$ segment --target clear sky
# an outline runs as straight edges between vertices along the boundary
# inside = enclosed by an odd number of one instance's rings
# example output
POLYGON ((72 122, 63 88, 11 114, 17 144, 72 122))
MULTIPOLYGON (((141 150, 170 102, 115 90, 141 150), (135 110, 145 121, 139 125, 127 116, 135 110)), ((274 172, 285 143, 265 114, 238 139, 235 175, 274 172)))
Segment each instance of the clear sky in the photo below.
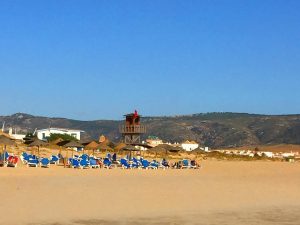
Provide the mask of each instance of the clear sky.
POLYGON ((279 114, 300 113, 300 1, 254 0, 222 0, 216 1, 168 0, 122 0, 118 1, 58 0, 41 1, 21 0, 0 0, 0 74, 1 82, 0 115, 22 112, 38 115, 63 117, 86 120, 99 119, 120 119, 123 114, 138 109, 142 115, 173 115, 206 112, 243 112, 269 114, 279 114))

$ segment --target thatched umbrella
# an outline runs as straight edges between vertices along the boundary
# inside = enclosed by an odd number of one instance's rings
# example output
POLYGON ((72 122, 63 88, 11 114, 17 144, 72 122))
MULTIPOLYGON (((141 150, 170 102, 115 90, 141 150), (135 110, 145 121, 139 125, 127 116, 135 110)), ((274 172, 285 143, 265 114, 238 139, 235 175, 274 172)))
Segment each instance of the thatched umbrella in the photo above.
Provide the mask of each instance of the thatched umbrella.
POLYGON ((0 145, 16 145, 16 143, 12 140, 6 136, 0 135, 0 145))
POLYGON ((97 148, 98 149, 104 151, 102 150, 109 151, 113 151, 113 149, 107 145, 103 143, 100 143, 97 148))
POLYGON ((6 158, 5 160, 6 146, 10 145, 9 146, 17 145, 16 144, 16 143, 10 139, 10 138, 5 135, 4 137, 4 135, 0 135, 0 145, 4 146, 3 147, 3 165, 4 167, 5 163, 6 158))
POLYGON ((83 145, 75 141, 71 140, 70 142, 69 140, 66 144, 62 145, 67 148, 69 147, 70 148, 82 148, 83 146, 83 145))
POLYGON ((48 144, 47 142, 37 139, 36 139, 27 146, 29 147, 37 147, 38 149, 38 155, 40 158, 40 147, 47 146, 48 144))
POLYGON ((82 148, 83 146, 83 145, 75 141, 71 140, 72 141, 68 141, 65 145, 64 143, 63 147, 67 148, 67 157, 68 155, 68 149, 71 148, 72 150, 72 159, 74 155, 74 149, 72 148, 82 148))
POLYGON ((132 156, 132 152, 135 151, 141 151, 138 149, 133 145, 127 145, 120 150, 122 151, 129 151, 130 153, 129 159, 131 160, 132 156))
POLYGON ((58 138, 56 139, 52 141, 51 140, 51 144, 56 145, 61 142, 64 141, 62 138, 58 138))
POLYGON ((99 146, 99 144, 95 141, 91 141, 91 142, 86 145, 85 145, 84 149, 88 150, 92 150, 93 152, 93 156, 96 149, 97 150, 99 146))
POLYGON ((153 152, 155 153, 155 157, 157 157, 157 153, 164 153, 167 158, 169 152, 176 153, 177 153, 182 150, 182 148, 174 146, 173 146, 166 144, 161 144, 157 146, 152 148, 148 151, 153 152))

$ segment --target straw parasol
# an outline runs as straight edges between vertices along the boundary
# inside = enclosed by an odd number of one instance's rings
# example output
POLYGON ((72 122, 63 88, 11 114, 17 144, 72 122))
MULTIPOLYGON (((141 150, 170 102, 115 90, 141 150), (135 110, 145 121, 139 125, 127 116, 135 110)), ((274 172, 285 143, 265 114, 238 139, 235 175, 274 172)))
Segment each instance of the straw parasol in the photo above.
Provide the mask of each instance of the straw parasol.
POLYGON ((47 142, 37 139, 36 139, 27 146, 29 147, 37 147, 38 149, 38 156, 40 156, 40 147, 47 146, 48 144, 47 142))
POLYGON ((6 136, 0 135, 0 145, 5 145, 3 146, 8 145, 16 145, 16 143, 6 136))
POLYGON ((137 151, 141 151, 138 149, 133 145, 127 145, 121 149, 119 150, 122 151, 129 151, 130 152, 130 156, 129 158, 130 160, 132 156, 132 152, 135 151, 136 152, 137 151))
POLYGON ((85 146, 84 148, 90 150, 97 149, 99 145, 96 141, 92 141, 86 145, 85 146))
POLYGON ((92 150, 93 152, 93 156, 96 149, 97 150, 99 146, 99 144, 95 141, 91 141, 91 142, 86 145, 85 145, 84 149, 88 150, 92 150))
POLYGON ((82 148, 83 146, 83 145, 75 141, 71 140, 72 141, 68 141, 66 144, 62 145, 67 148, 82 148))
POLYGON ((101 143, 98 145, 98 149, 101 150, 109 151, 113 151, 113 149, 107 145, 103 143, 101 143))
POLYGON ((12 146, 17 144, 8 137, 9 136, 0 135, 0 145, 4 146, 3 147, 3 167, 5 164, 5 157, 6 147, 7 145, 12 146))
MULTIPOLYGON (((83 146, 83 145, 73 140, 72 140, 67 142, 62 146, 66 148, 67 148, 67 156, 68 156, 68 149, 71 149, 72 151, 72 159, 74 154, 74 149, 72 148, 82 148, 83 146)), ((65 163, 66 165, 66 161, 65 159, 65 163)), ((67 157, 65 157, 67 158, 69 157, 67 157)))
POLYGON ((158 153, 162 153, 165 154, 166 158, 168 155, 168 153, 177 153, 182 150, 183 150, 182 148, 166 144, 161 144, 157 146, 152 148, 148 151, 156 153, 155 154, 155 156, 156 158, 158 153))

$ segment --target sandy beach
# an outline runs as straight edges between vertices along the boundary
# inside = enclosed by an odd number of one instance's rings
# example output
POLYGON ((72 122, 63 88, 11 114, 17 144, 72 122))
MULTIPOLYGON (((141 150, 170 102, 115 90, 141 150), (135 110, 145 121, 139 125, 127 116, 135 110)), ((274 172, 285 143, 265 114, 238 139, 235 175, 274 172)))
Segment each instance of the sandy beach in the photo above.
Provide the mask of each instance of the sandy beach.
POLYGON ((49 169, 21 167, 15 168, 0 168, 0 196, 1 202, 0 206, 1 216, 0 224, 12 225, 25 224, 63 225, 74 224, 82 225, 111 224, 247 224, 300 224, 300 163, 272 162, 253 161, 249 162, 205 161, 201 170, 153 170, 91 169, 85 170, 64 168, 59 166, 53 166, 49 169))

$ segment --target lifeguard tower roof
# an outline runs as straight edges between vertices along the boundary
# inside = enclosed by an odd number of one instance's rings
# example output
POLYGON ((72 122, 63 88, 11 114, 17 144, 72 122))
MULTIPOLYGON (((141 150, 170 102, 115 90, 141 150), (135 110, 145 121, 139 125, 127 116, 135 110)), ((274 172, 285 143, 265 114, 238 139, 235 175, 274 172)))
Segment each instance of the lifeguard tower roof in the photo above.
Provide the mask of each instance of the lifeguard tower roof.
MULTIPOLYGON (((136 115, 133 113, 128 114, 122 115, 125 117, 132 117, 136 115)), ((142 117, 139 113, 137 116, 142 117)))
POLYGON ((139 115, 136 109, 134 112, 134 113, 125 114, 124 117, 142 117, 140 114, 139 115))

